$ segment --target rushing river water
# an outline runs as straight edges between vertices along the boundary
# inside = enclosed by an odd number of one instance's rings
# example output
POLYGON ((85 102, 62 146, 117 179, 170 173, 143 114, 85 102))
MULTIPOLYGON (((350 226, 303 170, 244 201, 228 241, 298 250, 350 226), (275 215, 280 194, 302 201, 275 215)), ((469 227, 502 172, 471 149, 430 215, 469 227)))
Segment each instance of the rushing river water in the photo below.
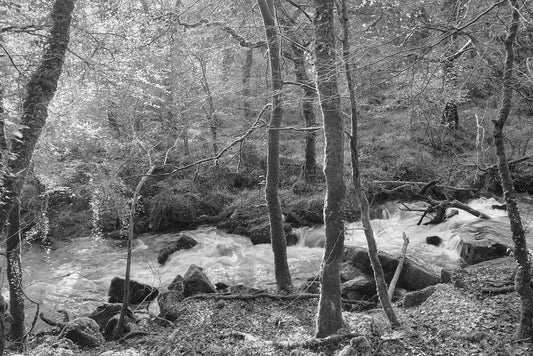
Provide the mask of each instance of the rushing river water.
MULTIPOLYGON (((126 263, 126 250, 114 241, 86 237, 56 243, 48 252, 36 245, 26 245, 23 254, 24 277, 23 282, 26 294, 41 305, 41 311, 65 309, 76 315, 89 312, 107 300, 107 290, 111 279, 115 276, 123 276, 126 263)), ((208 227, 186 232, 200 243, 193 249, 176 252, 163 267, 157 264, 157 252, 175 238, 176 234, 142 235, 134 243, 133 254, 132 279, 158 287, 167 286, 177 274, 183 275, 192 263, 201 266, 212 281, 270 288, 275 288, 274 278, 273 255, 270 245, 252 245, 248 238, 224 233, 213 228, 208 227)), ((403 241, 401 235, 404 231, 410 238, 408 254, 442 266, 452 267, 458 264, 458 246, 461 234, 474 234, 478 227, 490 228, 491 233, 510 237, 510 230, 505 211, 491 209, 491 205, 499 203, 493 199, 479 199, 472 201, 469 205, 489 215, 491 220, 481 220, 463 211, 442 224, 431 226, 417 226, 421 212, 406 211, 392 203, 383 207, 383 218, 372 221, 379 249, 395 254, 399 254, 403 241), (437 235, 443 239, 443 244, 438 247, 426 244, 426 236, 437 235)), ((323 227, 299 229, 300 244, 288 248, 289 264, 294 281, 303 280, 319 271, 323 250, 320 246, 324 238, 323 227)), ((360 223, 347 224, 346 245, 367 246, 360 223)), ((533 201, 528 197, 522 197, 519 203, 526 227, 533 216, 533 201)), ((28 302, 28 311, 33 310, 28 302)))

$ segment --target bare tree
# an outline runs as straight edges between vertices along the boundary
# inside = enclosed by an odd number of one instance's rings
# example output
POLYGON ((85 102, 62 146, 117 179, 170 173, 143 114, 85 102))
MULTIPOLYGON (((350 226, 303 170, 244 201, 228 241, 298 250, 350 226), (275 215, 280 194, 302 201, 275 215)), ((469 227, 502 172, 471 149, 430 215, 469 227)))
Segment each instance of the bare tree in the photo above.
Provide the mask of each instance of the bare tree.
POLYGON ((324 123, 325 147, 325 160, 324 169, 326 181, 326 194, 324 210, 324 218, 326 238, 325 251, 321 267, 321 285, 316 330, 316 337, 321 338, 332 335, 345 326, 342 314, 340 279, 339 274, 344 245, 344 226, 342 218, 342 205, 345 194, 345 185, 343 176, 344 161, 343 120, 340 105, 340 99, 337 85, 336 72, 334 17, 334 0, 315 0, 316 11, 314 20, 316 37, 315 50, 316 58, 317 86, 324 123))
POLYGON ((291 278, 287 260, 286 244, 286 240, 283 228, 283 221, 280 203, 278 194, 279 174, 279 143, 280 131, 278 130, 281 124, 283 111, 282 106, 282 86, 283 86, 280 61, 281 57, 279 39, 276 22, 274 16, 275 10, 273 0, 258 0, 258 4, 260 8, 263 19, 268 46, 272 84, 272 110, 268 133, 267 174, 265 192, 268 207, 270 222, 271 243, 274 254, 275 272, 276 280, 278 291, 290 291, 292 286, 291 278))
POLYGON ((519 267, 515 276, 515 288, 521 299, 521 310, 520 323, 517 332, 518 339, 532 339, 533 335, 533 290, 531 286, 531 279, 530 264, 526 242, 525 233, 520 214, 517 207, 516 196, 505 151, 503 130, 511 110, 512 100, 515 59, 513 43, 516 39, 520 18, 518 9, 519 5, 517 0, 509 0, 513 11, 507 36, 504 42, 506 57, 503 71, 502 90, 500 107, 497 119, 493 121, 494 127, 493 135, 498 163, 498 168, 510 223, 514 245, 514 254, 519 267))

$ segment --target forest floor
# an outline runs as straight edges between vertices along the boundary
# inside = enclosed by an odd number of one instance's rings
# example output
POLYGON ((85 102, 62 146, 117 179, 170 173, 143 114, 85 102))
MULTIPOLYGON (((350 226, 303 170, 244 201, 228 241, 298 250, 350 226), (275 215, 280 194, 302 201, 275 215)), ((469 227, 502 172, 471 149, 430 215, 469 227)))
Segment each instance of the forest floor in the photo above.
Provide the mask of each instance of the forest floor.
MULTIPOLYGON (((349 342, 349 337, 329 345, 307 348, 294 346, 309 340, 313 337, 318 299, 314 298, 283 300, 263 297, 249 300, 188 299, 183 306, 181 317, 171 325, 156 318, 145 316, 138 325, 150 335, 131 338, 121 342, 110 342, 98 348, 81 350, 64 340, 59 340, 53 336, 46 336, 35 339, 26 355, 85 355, 89 356, 184 355, 337 355, 349 342)), ((392 332, 380 308, 363 312, 343 312, 349 332, 366 337, 372 349, 366 355, 532 355, 533 349, 529 343, 514 339, 519 316, 519 299, 515 293, 485 294, 480 292, 482 288, 507 285, 511 282, 515 265, 513 257, 483 263, 458 272, 453 284, 439 284, 434 294, 418 307, 409 308, 397 307, 397 313, 405 328, 399 332, 392 332)))

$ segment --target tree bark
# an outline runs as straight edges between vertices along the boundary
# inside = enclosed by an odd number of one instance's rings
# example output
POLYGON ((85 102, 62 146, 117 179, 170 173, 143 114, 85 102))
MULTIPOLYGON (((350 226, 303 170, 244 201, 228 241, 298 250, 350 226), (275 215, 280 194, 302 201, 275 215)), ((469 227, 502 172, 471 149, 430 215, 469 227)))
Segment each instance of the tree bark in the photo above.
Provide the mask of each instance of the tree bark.
POLYGON ((343 177, 344 163, 343 119, 340 107, 339 91, 337 86, 335 57, 334 4, 333 0, 315 0, 316 11, 314 20, 316 40, 315 46, 317 81, 317 87, 324 121, 325 151, 324 171, 326 182, 326 195, 324 209, 325 232, 326 236, 325 251, 321 267, 321 276, 320 297, 318 309, 316 329, 316 338, 323 338, 334 334, 346 326, 342 316, 340 280, 339 271, 344 245, 344 227, 342 219, 342 205, 345 194, 345 185, 343 177))
POLYGON ((270 222, 271 242, 274 255, 275 275, 278 292, 289 292, 292 287, 292 283, 287 260, 287 249, 286 240, 283 228, 283 221, 280 203, 278 194, 279 174, 279 141, 280 131, 277 129, 281 126, 282 114, 282 83, 280 59, 281 55, 280 50, 279 37, 274 16, 274 5, 273 0, 258 0, 258 4, 260 8, 263 19, 268 48, 270 62, 272 85, 272 110, 268 133, 267 171, 265 192, 269 215, 270 222))
POLYGON ((9 296, 10 294, 9 307, 10 313, 13 319, 11 326, 11 338, 13 341, 16 349, 22 351, 25 340, 25 325, 24 302, 22 288, 22 277, 21 262, 20 258, 21 254, 20 215, 20 200, 18 194, 14 205, 10 213, 7 234, 6 244, 7 276, 9 284, 9 296))
POLYGON ((252 113, 250 101, 251 97, 251 72, 253 61, 253 48, 247 48, 246 51, 245 63, 242 69, 242 86, 243 114, 245 123, 251 123, 252 113))
POLYGON ((517 339, 524 339, 528 338, 533 341, 533 291, 531 284, 530 264, 526 242, 525 233, 520 214, 517 206, 516 197, 505 151, 503 130, 511 109, 513 91, 512 87, 514 67, 514 50, 513 45, 518 29, 519 23, 518 0, 510 0, 512 8, 512 17, 510 24, 509 31, 504 43, 506 56, 503 73, 501 102, 497 120, 493 120, 494 128, 493 135, 502 187, 511 228, 514 245, 514 255, 518 264, 518 270, 515 277, 515 287, 521 301, 521 310, 520 323, 517 330, 517 339))
POLYGON ((206 112, 210 128, 212 141, 213 154, 216 155, 218 154, 218 139, 217 139, 219 123, 215 110, 213 97, 209 83, 207 75, 207 61, 209 60, 202 55, 196 55, 199 62, 202 74, 202 85, 206 98, 207 104, 207 108, 204 107, 204 111, 206 112))
MULTIPOLYGON (((316 92, 313 88, 313 83, 307 74, 304 57, 304 50, 297 43, 293 42, 291 45, 294 55, 295 75, 298 82, 303 83, 304 97, 302 103, 302 108, 306 127, 312 127, 316 126, 316 119, 313 105, 316 96, 316 92)), ((305 156, 305 160, 303 168, 303 177, 306 182, 313 182, 316 180, 318 172, 318 167, 316 161, 316 137, 317 135, 315 131, 306 131, 305 156)))
POLYGON ((48 115, 47 108, 56 91, 59 78, 61 74, 66 50, 68 45, 70 26, 74 4, 74 0, 56 0, 51 13, 52 27, 46 48, 40 65, 31 77, 26 87, 26 96, 23 103, 23 112, 20 124, 23 138, 19 140, 14 140, 12 146, 12 153, 16 155, 16 159, 9 161, 8 165, 9 175, 4 177, 4 192, 0 199, 0 226, 4 226, 16 201, 18 179, 24 180, 34 149, 48 115))
POLYGON ((350 59, 349 33, 346 0, 342 0, 341 5, 341 9, 343 28, 343 56, 345 67, 345 72, 349 93, 351 109, 351 120, 352 130, 350 140, 352 171, 352 178, 357 202, 361 210, 361 218, 368 247, 368 252, 375 279, 377 293, 383 309, 390 322, 393 327, 399 327, 400 323, 395 313, 390 300, 382 266, 379 260, 377 246, 370 221, 369 204, 365 194, 362 188, 359 163, 358 130, 358 116, 354 82, 351 74, 352 70, 350 63, 350 59))
POLYGON ((18 349, 22 349, 24 341, 24 311, 23 294, 21 290, 20 239, 19 223, 20 193, 33 153, 36 144, 48 115, 47 108, 56 91, 59 78, 61 74, 65 55, 69 40, 70 25, 74 6, 74 0, 56 0, 51 11, 52 26, 45 51, 39 66, 32 75, 26 87, 26 96, 23 103, 23 113, 21 119, 21 126, 22 140, 13 140, 11 151, 15 158, 7 161, 7 172, 2 172, 4 180, 4 189, 0 198, 0 227, 4 227, 9 218, 8 236, 6 247, 7 269, 10 293, 10 306, 14 321, 12 332, 18 349))

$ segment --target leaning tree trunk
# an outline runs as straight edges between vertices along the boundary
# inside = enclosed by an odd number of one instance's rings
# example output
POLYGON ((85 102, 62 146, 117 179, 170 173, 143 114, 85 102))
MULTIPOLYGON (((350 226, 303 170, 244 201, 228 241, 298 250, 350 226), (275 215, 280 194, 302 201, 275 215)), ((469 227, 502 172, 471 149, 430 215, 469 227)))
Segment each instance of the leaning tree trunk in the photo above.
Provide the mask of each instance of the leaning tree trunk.
POLYGON ((351 123, 352 127, 350 139, 352 170, 352 178, 357 202, 361 210, 361 219, 363 224, 365 236, 367 240, 368 250, 369 257, 374 274, 376 285, 377 293, 383 309, 390 322, 393 327, 399 327, 400 323, 395 313, 391 303, 385 278, 382 266, 379 260, 377 246, 370 221, 369 204, 365 194, 362 188, 359 166, 358 125, 358 116, 355 90, 349 56, 350 52, 349 37, 348 18, 346 0, 342 0, 341 7, 341 12, 343 27, 343 58, 345 66, 345 73, 348 86, 351 109, 351 123))
POLYGON ((272 110, 268 133, 267 174, 265 192, 270 221, 271 241, 274 256, 275 274, 277 286, 279 292, 291 290, 292 284, 290 273, 287 260, 287 251, 286 240, 283 228, 283 221, 278 193, 279 173, 279 139, 280 133, 279 128, 281 124, 282 114, 282 83, 280 59, 281 56, 280 51, 279 38, 274 17, 274 5, 272 0, 258 0, 258 4, 260 8, 263 19, 266 36, 268 44, 268 49, 270 61, 272 84, 272 110))
POLYGON ((512 18, 507 36, 504 43, 506 56, 503 74, 501 103, 497 120, 493 120, 494 128, 493 135, 498 163, 498 167, 512 233, 512 237, 514 244, 514 254, 519 267, 515 277, 515 287, 521 301, 521 310, 520 323, 517 332, 518 339, 533 339, 533 290, 531 286, 531 280, 530 265, 526 243, 525 233, 520 215, 517 206, 516 197, 505 151, 503 130, 511 109, 514 60, 514 54, 513 43, 516 37, 519 24, 518 1, 511 0, 512 9, 512 18))
MULTIPOLYGON (((52 26, 45 51, 39 66, 32 75, 26 87, 26 96, 23 103, 23 113, 20 121, 22 140, 13 140, 11 152, 15 158, 8 160, 7 167, 8 174, 4 176, 4 189, 0 198, 0 227, 4 227, 9 218, 11 224, 18 224, 18 202, 20 190, 23 184, 33 153, 36 144, 48 115, 48 106, 54 95, 57 88, 57 84, 62 71, 66 51, 69 41, 70 24, 74 7, 74 0, 56 0, 51 11, 52 26), (13 209, 15 214, 10 215, 13 209)), ((20 267, 20 262, 16 265, 20 258, 19 245, 16 239, 9 239, 6 248, 6 255, 11 266, 8 270, 14 270, 20 267)), ((20 279, 15 278, 14 280, 9 280, 10 290, 10 299, 15 300, 22 295, 20 279)), ((18 327, 22 329, 12 331, 16 335, 24 335, 23 321, 18 327)), ((20 313, 21 308, 17 308, 10 313, 20 313)), ((24 318, 23 313, 13 318, 24 318)), ((8 278, 17 276, 8 272, 8 278)))
POLYGON ((316 59, 317 85, 324 121, 325 151, 324 171, 326 180, 326 194, 324 210, 324 217, 326 238, 325 251, 321 267, 321 278, 320 297, 317 316, 316 337, 323 338, 334 334, 340 329, 346 327, 342 316, 341 295, 339 270, 344 246, 344 229, 342 217, 342 205, 345 194, 345 185, 343 177, 344 166, 343 127, 343 119, 340 107, 340 98, 336 80, 335 35, 333 20, 334 16, 334 0, 315 0, 316 9, 314 21, 315 25, 316 41, 315 47, 316 59))

